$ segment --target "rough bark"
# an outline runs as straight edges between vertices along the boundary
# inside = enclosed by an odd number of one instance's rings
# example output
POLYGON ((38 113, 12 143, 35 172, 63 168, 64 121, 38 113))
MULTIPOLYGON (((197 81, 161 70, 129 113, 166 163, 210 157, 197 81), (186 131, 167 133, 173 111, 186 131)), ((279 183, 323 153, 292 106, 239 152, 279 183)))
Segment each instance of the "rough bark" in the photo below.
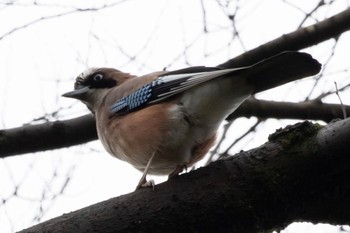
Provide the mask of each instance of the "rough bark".
POLYGON ((0 158, 4 158, 8 156, 54 149, 62 148, 80 144, 97 139, 97 135, 94 118, 91 114, 80 117, 63 121, 50 122, 34 125, 26 125, 21 127, 5 130, 0 130, 0 158))
POLYGON ((93 205, 48 221, 22 231, 22 233, 35 232, 105 232, 255 232, 270 231, 283 228, 290 223, 296 221, 326 222, 333 224, 350 224, 350 181, 350 158, 349 154, 350 136, 350 119, 334 122, 324 127, 306 122, 297 124, 278 131, 269 137, 269 141, 260 147, 213 163, 208 166, 177 177, 167 182, 155 186, 154 190, 146 188, 93 205))

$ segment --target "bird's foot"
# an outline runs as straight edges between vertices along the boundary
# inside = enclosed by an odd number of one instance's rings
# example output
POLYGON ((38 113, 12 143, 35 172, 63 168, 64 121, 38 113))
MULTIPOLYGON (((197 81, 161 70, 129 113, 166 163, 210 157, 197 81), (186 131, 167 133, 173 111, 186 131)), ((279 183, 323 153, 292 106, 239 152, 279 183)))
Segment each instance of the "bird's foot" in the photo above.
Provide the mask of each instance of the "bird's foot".
POLYGON ((152 187, 153 191, 154 190, 155 182, 152 180, 147 181, 146 177, 149 169, 151 165, 153 159, 155 155, 155 151, 150 158, 145 168, 142 176, 136 188, 136 190, 140 189, 141 188, 148 187, 152 187))
POLYGON ((141 178, 135 190, 142 189, 140 188, 145 188, 152 187, 153 191, 154 190, 155 184, 154 180, 150 179, 152 180, 147 181, 145 177, 144 179, 141 178))
POLYGON ((178 165, 174 170, 174 171, 169 174, 168 179, 169 180, 177 176, 184 170, 187 172, 187 165, 183 164, 185 165, 178 165))

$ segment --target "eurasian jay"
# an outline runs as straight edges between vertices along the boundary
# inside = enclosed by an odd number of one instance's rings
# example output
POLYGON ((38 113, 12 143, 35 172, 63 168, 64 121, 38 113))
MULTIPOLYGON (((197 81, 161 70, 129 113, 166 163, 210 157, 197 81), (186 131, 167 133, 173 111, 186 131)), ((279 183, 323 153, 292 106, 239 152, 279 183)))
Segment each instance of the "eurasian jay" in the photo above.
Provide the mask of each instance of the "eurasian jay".
POLYGON ((253 94, 299 79, 317 74, 322 66, 308 54, 297 52, 284 52, 250 66, 238 68, 198 67, 192 67, 174 71, 160 71, 138 77, 112 68, 91 68, 79 75, 76 79, 73 91, 64 94, 63 96, 81 100, 95 116, 98 136, 104 147, 110 154, 133 165, 137 169, 142 171, 143 175, 137 187, 147 186, 146 175, 149 174, 174 176, 180 173, 184 168, 192 166, 197 162, 202 159, 215 142, 218 128, 228 115, 234 111, 246 99, 253 94))

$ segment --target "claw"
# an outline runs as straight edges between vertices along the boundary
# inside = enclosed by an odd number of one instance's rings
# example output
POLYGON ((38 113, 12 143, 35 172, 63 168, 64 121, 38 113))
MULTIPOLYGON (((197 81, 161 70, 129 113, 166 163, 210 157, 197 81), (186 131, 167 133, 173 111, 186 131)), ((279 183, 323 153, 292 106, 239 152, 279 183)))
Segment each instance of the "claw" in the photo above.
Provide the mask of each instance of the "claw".
POLYGON ((187 172, 187 165, 183 164, 185 165, 178 165, 174 170, 174 171, 169 174, 168 179, 171 179, 177 176, 178 175, 184 170, 187 172))
POLYGON ((152 180, 147 181, 146 178, 144 179, 141 178, 135 190, 135 191, 139 189, 144 188, 152 187, 152 190, 154 190, 155 184, 154 180, 150 179, 152 180))
POLYGON ((155 184, 154 180, 151 180, 147 181, 146 177, 151 164, 156 152, 154 152, 148 162, 145 168, 142 176, 135 190, 137 190, 146 187, 152 187, 153 191, 154 189, 155 184))

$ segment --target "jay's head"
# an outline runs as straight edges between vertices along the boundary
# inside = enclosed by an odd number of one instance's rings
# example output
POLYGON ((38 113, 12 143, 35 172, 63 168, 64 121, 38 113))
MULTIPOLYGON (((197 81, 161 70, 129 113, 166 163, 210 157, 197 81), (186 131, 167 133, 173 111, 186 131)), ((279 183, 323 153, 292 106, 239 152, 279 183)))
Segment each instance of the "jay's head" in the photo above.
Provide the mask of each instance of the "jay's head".
POLYGON ((120 71, 112 68, 89 68, 77 77, 74 86, 74 90, 66 93, 61 96, 70 98, 74 98, 79 100, 86 104, 89 109, 93 112, 95 112, 102 102, 106 95, 110 89, 119 85, 127 80, 131 76, 120 71))

